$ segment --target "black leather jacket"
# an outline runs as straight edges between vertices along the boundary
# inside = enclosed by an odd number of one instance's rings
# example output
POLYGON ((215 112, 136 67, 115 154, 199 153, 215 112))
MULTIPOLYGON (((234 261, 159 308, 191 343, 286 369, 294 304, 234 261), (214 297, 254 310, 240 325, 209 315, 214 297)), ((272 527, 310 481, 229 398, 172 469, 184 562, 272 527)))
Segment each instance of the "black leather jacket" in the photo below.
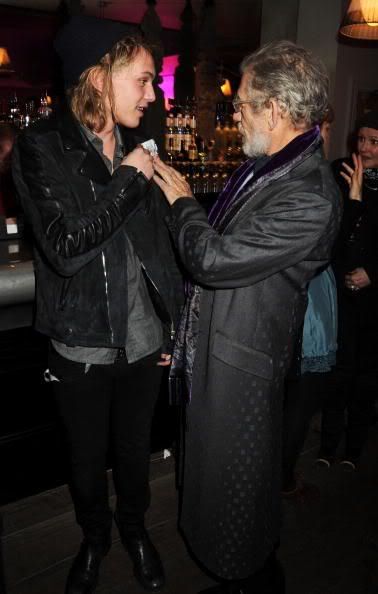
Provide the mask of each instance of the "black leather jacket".
MULTIPOLYGON (((18 139, 14 152, 13 173, 17 190, 26 219, 31 225, 35 241, 36 304, 35 329, 68 345, 124 347, 126 343, 127 319, 127 305, 126 234, 132 242, 147 278, 150 292, 169 335, 175 326, 183 298, 182 281, 164 218, 170 209, 157 186, 133 167, 121 166, 111 175, 101 157, 85 137, 72 114, 65 111, 46 121, 41 121, 23 132, 18 139)), ((137 140, 126 129, 120 129, 127 152, 136 146, 137 140)))

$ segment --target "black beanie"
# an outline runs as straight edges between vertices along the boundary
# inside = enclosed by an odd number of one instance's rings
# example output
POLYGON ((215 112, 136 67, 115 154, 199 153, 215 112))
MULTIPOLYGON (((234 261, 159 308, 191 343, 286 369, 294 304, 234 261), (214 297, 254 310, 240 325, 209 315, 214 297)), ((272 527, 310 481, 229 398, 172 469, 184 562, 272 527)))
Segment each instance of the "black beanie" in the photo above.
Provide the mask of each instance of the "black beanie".
POLYGON ((373 110, 368 112, 361 117, 360 118, 357 123, 357 130, 358 130, 363 127, 371 128, 374 129, 378 130, 378 111, 373 110))
POLYGON ((96 65, 105 54, 109 52, 116 43, 125 36, 133 36, 137 35, 138 30, 137 26, 131 26, 124 23, 82 15, 78 15, 71 18, 58 33, 54 43, 54 47, 62 62, 63 75, 65 87, 69 88, 77 83, 82 72, 91 66, 96 65))

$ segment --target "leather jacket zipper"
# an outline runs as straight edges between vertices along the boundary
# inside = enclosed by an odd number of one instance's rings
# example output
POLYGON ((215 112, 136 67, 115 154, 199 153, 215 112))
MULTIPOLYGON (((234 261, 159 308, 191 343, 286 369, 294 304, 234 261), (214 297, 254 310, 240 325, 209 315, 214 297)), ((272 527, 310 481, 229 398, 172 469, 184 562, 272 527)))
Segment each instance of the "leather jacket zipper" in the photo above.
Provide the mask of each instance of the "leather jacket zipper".
POLYGON ((68 291, 71 284, 71 279, 64 279, 61 291, 59 303, 59 309, 63 311, 65 307, 67 300, 68 291))
POLYGON ((155 308, 157 314, 163 323, 169 325, 170 333, 170 339, 173 341, 175 337, 175 327, 174 322, 166 306, 158 288, 155 283, 151 277, 148 273, 143 263, 141 261, 141 267, 144 275, 147 281, 147 289, 148 287, 148 282, 154 291, 155 297, 151 293, 153 292, 151 290, 149 291, 152 302, 155 308), (158 304, 156 297, 158 297, 158 304))
MULTIPOLYGON (((106 258, 104 253, 102 250, 101 255, 101 259, 103 268, 106 299, 107 310, 108 316, 108 321, 112 344, 114 341, 114 333, 111 322, 110 310, 109 299, 109 294, 108 279, 106 263, 106 258)), ((94 181, 90 180, 94 201, 97 202, 97 198, 93 182, 94 181)))

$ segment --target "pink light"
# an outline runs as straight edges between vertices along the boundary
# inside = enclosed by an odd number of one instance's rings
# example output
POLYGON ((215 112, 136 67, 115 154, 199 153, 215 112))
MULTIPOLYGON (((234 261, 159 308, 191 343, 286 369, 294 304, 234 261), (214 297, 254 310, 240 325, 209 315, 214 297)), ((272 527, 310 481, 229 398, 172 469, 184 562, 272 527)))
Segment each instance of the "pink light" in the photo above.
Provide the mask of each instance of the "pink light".
POLYGON ((167 110, 169 107, 169 103, 167 106, 167 100, 170 98, 174 98, 174 74, 175 70, 178 65, 178 55, 171 55, 163 58, 163 65, 162 70, 160 74, 163 80, 159 85, 164 93, 166 104, 167 110))

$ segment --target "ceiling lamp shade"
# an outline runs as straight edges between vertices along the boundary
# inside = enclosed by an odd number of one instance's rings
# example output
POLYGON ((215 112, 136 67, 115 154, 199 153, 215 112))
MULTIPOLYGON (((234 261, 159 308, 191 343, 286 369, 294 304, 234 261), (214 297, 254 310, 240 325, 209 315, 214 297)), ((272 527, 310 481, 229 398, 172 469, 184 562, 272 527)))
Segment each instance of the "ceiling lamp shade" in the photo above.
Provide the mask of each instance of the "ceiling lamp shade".
POLYGON ((9 65, 10 63, 10 58, 7 49, 4 47, 0 47, 0 66, 4 67, 9 65))
POLYGON ((220 88, 224 96, 229 97, 233 95, 231 85, 229 79, 225 79, 220 87, 220 88))
POLYGON ((340 27, 339 33, 347 37, 362 40, 378 40, 378 0, 351 0, 340 27))
POLYGON ((14 74, 14 70, 12 70, 11 66, 11 62, 8 51, 5 47, 0 47, 0 76, 8 76, 8 77, 13 74, 14 74))

